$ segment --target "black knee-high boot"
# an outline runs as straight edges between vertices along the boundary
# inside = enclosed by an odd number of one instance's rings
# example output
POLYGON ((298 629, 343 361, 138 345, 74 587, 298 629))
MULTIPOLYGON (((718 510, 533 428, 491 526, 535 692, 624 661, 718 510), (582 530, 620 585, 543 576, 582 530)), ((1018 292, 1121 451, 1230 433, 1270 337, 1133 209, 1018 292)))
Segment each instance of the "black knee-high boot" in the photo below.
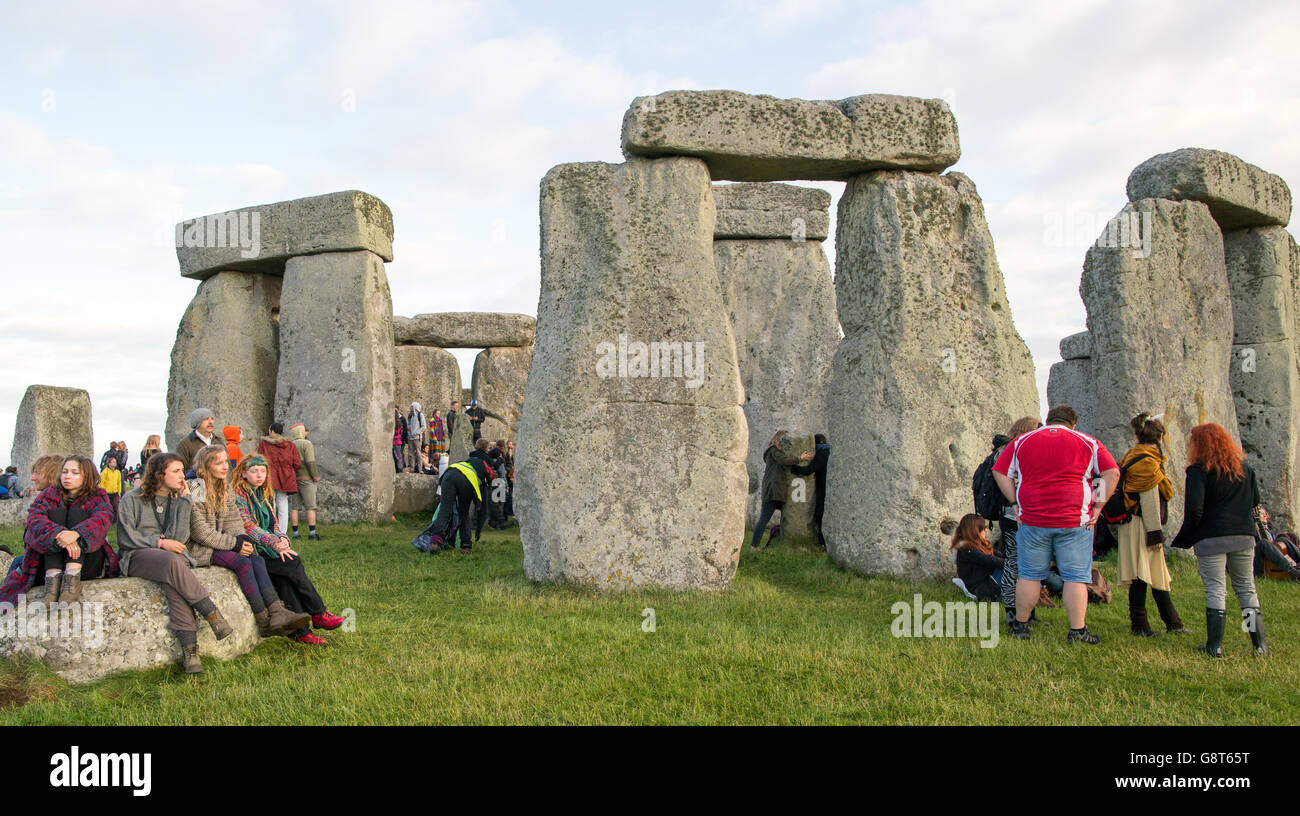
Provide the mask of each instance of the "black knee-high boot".
POLYGON ((1129 610, 1132 634, 1145 637, 1153 637, 1157 634, 1150 628, 1146 605, 1146 583, 1139 579, 1133 579, 1129 587, 1129 610))
POLYGON ((1170 592, 1153 588, 1151 592, 1161 619, 1166 626, 1167 632, 1171 634, 1186 634, 1187 630, 1174 606, 1170 592))

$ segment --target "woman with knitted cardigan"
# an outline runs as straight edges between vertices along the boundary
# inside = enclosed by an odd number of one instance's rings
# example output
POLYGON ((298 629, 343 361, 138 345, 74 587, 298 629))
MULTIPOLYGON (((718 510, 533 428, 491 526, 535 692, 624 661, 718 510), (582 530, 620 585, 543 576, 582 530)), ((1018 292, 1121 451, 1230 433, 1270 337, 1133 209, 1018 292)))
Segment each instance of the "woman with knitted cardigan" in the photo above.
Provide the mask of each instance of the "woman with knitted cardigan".
MULTIPOLYGON (((274 496, 269 484, 267 460, 259 455, 244 457, 231 476, 235 502, 245 532, 264 561, 269 577, 288 607, 296 612, 309 614, 311 625, 320 629, 335 630, 344 622, 344 618, 330 614, 307 574, 301 556, 293 550, 287 537, 275 533, 276 527, 274 496)), ((321 645, 327 641, 311 632, 305 624, 288 636, 302 643, 321 645)))
POLYGON ((209 445, 200 450, 194 461, 201 488, 194 495, 190 530, 189 549, 200 567, 209 564, 232 570, 253 612, 261 636, 286 635, 303 627, 308 621, 308 616, 290 612, 279 597, 269 578, 264 560, 256 551, 254 542, 246 533, 233 493, 227 486, 229 471, 228 453, 223 446, 209 445))

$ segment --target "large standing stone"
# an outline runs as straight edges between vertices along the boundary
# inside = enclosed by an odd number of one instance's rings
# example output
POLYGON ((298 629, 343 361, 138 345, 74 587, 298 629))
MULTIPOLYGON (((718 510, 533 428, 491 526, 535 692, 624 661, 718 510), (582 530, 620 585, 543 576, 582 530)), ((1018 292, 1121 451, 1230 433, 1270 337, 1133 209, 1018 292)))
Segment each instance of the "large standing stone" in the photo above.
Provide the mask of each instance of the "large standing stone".
POLYGON ((472 390, 474 398, 484 407, 503 417, 503 422, 490 417, 485 420, 481 429, 482 436, 494 442, 498 439, 513 439, 517 436, 523 411, 524 394, 533 352, 532 346, 524 347, 496 347, 485 349, 476 356, 472 377, 472 390))
POLYGON ((31 384, 27 389, 18 409, 10 458, 10 462, 17 467, 20 480, 25 484, 36 459, 44 455, 81 455, 96 461, 94 455, 90 398, 88 392, 82 389, 31 384))
POLYGON ((1167 472, 1174 481, 1179 495, 1171 504, 1166 530, 1177 530, 1181 523, 1187 440, 1191 427, 1206 421, 1219 422, 1236 438, 1238 427, 1229 381, 1233 331, 1233 316, 1221 234, 1205 203, 1147 199, 1127 205, 1118 217, 1127 219, 1135 211, 1150 228, 1149 255, 1144 235, 1143 250, 1095 245, 1087 251, 1080 290, 1087 310, 1087 324, 1093 343, 1095 434, 1117 459, 1135 442, 1129 422, 1140 410, 1161 416, 1169 435, 1167 472))
POLYGON ((25 527, 28 507, 30 503, 27 497, 22 498, 13 498, 0 501, 0 527, 25 527))
POLYGON ((714 203, 706 165, 697 159, 674 158, 613 165, 592 162, 554 167, 541 183, 541 289, 535 350, 527 384, 516 471, 516 495, 526 575, 535 580, 570 580, 605 589, 725 589, 733 578, 743 540, 746 430, 736 353, 713 261, 714 203))
MULTIPOLYGON (((734 335, 745 396, 744 408, 749 432, 747 463, 751 509, 760 488, 764 470, 763 451, 776 430, 826 432, 825 399, 839 334, 830 266, 819 241, 765 240, 723 240, 714 242, 715 264, 734 335)), ((747 514, 747 525, 755 521, 756 510, 747 514)))
POLYGON ((176 225, 176 250, 182 276, 202 279, 224 270, 255 271, 281 275, 289 258, 321 253, 368 250, 388 261, 392 260, 393 221, 391 211, 382 200, 356 189, 246 208, 189 219, 176 225))
POLYGON ((461 377, 459 364, 454 355, 444 349, 432 347, 397 345, 394 350, 394 397, 405 415, 409 413, 411 401, 420 401, 426 416, 431 419, 436 408, 445 413, 453 400, 459 400, 461 392, 461 377))
POLYGON ((536 329, 536 319, 528 315, 508 313, 455 312, 419 314, 411 318, 397 316, 393 319, 396 342, 402 344, 451 348, 471 348, 532 346, 536 329))
MULTIPOLYGON (((454 464, 468 459, 469 454, 473 449, 472 424, 462 411, 458 415, 448 441, 448 464, 454 464)), ((466 399, 462 404, 462 408, 469 403, 466 399)))
POLYGON ((275 412, 287 425, 301 421, 308 427, 321 475, 317 500, 331 522, 387 519, 392 504, 394 470, 391 457, 394 347, 391 320, 391 296, 382 259, 372 252, 360 251, 292 258, 286 264, 280 325, 281 349, 275 412))
POLYGON ((886 170, 852 178, 840 202, 837 229, 836 301, 845 336, 837 349, 827 408, 832 453, 829 463, 824 536, 835 563, 857 571, 919 577, 951 576, 950 537, 959 518, 971 510, 970 478, 988 452, 989 439, 1021 416, 1039 414, 1032 358, 1014 326, 981 201, 972 182, 959 172, 943 176, 886 170))
POLYGON ((1300 382, 1297 359, 1293 276, 1300 271, 1291 267, 1291 237, 1282 227, 1270 226, 1224 232, 1225 261, 1232 298, 1234 340, 1230 379, 1242 444, 1258 476, 1265 505, 1269 508, 1275 530, 1293 530, 1300 482, 1300 382))
POLYGON ((714 191, 717 216, 714 239, 781 239, 822 241, 828 236, 830 194, 821 189, 774 183, 715 184, 714 191))
POLYGON ((881 94, 857 96, 837 101, 785 99, 726 90, 672 91, 635 99, 623 119, 622 144, 625 156, 692 155, 706 160, 714 180, 756 181, 845 179, 866 171, 888 168, 941 171, 958 161, 960 150, 956 120, 945 101, 881 94))
POLYGON ((168 416, 165 431, 167 449, 174 450, 179 442, 190 433, 189 416, 196 408, 205 407, 215 414, 218 429, 226 424, 241 427, 244 439, 255 439, 266 432, 274 418, 275 389, 279 362, 278 320, 282 279, 268 274, 227 271, 218 273, 201 282, 180 323, 172 351, 167 397, 168 416))
POLYGON ((1291 193, 1283 179, 1226 152, 1196 148, 1185 148, 1152 157, 1136 167, 1130 175, 1127 184, 1128 197, 1133 203, 1147 198, 1202 201, 1208 205, 1211 213, 1223 230, 1252 226, 1276 225, 1284 226, 1288 223, 1291 210, 1291 193))
POLYGON ((1079 418, 1077 429, 1092 435, 1095 431, 1095 421, 1093 412, 1094 396, 1094 383, 1091 359, 1093 346, 1090 334, 1085 331, 1064 337, 1058 345, 1062 361, 1051 366, 1047 388, 1048 405, 1068 404, 1074 408, 1079 418))
MULTIPOLYGON (((58 604, 53 614, 41 600, 29 603, 26 596, 20 596, 13 613, 0 617, 0 658, 27 657, 42 661, 71 685, 87 684, 120 672, 177 665, 181 658, 181 645, 168 626, 167 603, 160 584, 140 578, 119 578, 83 581, 81 604, 58 604)), ((217 567, 194 569, 195 577, 208 589, 210 597, 234 630, 229 637, 217 642, 206 622, 200 621, 197 640, 201 655, 226 660, 247 653, 260 643, 253 615, 232 571, 217 567)))

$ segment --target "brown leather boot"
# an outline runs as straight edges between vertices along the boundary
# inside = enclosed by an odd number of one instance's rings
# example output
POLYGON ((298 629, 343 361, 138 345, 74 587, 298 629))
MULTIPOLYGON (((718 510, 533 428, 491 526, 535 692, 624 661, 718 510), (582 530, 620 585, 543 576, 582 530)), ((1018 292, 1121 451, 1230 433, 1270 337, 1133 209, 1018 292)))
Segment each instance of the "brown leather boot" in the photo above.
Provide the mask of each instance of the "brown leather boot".
POLYGON ((233 633, 233 629, 222 615, 219 610, 214 608, 212 612, 205 617, 212 629, 214 637, 218 640, 221 640, 233 633))
POLYGON ((255 621, 259 632, 259 636, 264 638, 272 636, 269 621, 269 612, 266 608, 254 614, 255 621))
POLYGON ((63 580, 60 595, 60 600, 64 602, 75 602, 80 600, 81 594, 81 585, 80 572, 72 573, 65 571, 62 575, 63 580))
POLYGON ((273 603, 268 605, 270 632, 275 635, 287 635, 310 624, 310 615, 292 612, 287 609, 280 599, 273 603))
POLYGON ((60 593, 62 573, 56 573, 54 576, 47 577, 45 585, 45 594, 42 599, 47 604, 54 603, 58 600, 60 593))
POLYGON ((197 644, 185 644, 183 648, 182 665, 184 673, 189 674, 198 674, 204 671, 199 654, 197 644))

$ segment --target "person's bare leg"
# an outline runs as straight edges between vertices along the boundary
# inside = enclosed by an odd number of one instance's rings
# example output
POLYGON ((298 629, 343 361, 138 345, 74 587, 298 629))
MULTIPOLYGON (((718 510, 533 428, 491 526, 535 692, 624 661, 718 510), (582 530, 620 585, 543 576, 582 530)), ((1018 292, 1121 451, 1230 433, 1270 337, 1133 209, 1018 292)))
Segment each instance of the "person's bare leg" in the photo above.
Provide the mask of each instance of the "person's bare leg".
POLYGON ((310 527, 316 526, 316 511, 314 509, 306 511, 307 518, 307 522, 310 527))
POLYGON ((1063 598, 1068 616, 1070 629, 1079 629, 1084 627, 1086 622, 1087 602, 1087 593, 1086 584, 1078 582, 1068 582, 1064 583, 1063 598))
POLYGON ((290 523, 292 527, 297 527, 299 522, 298 521, 298 510, 290 510, 290 523))
POLYGON ((1033 581, 1023 578, 1018 578, 1016 586, 1016 619, 1022 623, 1027 623, 1038 601, 1041 591, 1041 581, 1033 581))

